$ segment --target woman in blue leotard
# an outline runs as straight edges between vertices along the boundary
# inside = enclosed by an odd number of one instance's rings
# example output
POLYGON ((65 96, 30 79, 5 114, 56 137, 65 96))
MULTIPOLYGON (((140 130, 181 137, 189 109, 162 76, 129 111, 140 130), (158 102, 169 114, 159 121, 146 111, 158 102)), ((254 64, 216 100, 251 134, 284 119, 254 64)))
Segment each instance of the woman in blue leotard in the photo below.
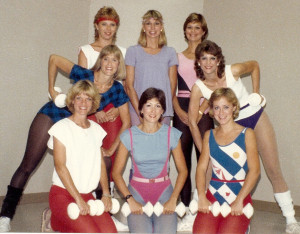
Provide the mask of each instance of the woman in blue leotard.
MULTIPOLYGON (((101 110, 110 103, 119 108, 122 125, 119 134, 126 129, 130 126, 130 120, 128 104, 129 99, 124 90, 122 85, 114 79, 125 79, 125 69, 124 60, 121 52, 116 45, 111 45, 104 48, 99 57, 93 70, 89 70, 81 67, 62 57, 55 55, 51 55, 49 61, 49 68, 48 72, 49 84, 49 92, 53 100, 58 94, 54 89, 55 80, 58 68, 71 76, 69 77, 76 82, 83 79, 87 79, 95 83, 101 95, 101 102, 98 110, 101 110)), ((34 119, 29 130, 26 149, 22 162, 14 174, 11 181, 1 209, 1 219, 8 223, 8 228, 10 220, 13 218, 18 203, 23 193, 23 190, 30 176, 42 159, 47 148, 47 143, 49 139, 48 131, 55 122, 71 115, 67 108, 59 108, 51 101, 42 107, 34 119)), ((119 135, 118 135, 115 146, 114 150, 117 148, 119 140, 119 135)))
POLYGON ((243 213, 243 207, 249 203, 252 204, 250 193, 254 187, 260 174, 260 166, 256 143, 255 132, 250 128, 246 128, 238 124, 234 120, 239 114, 239 103, 233 91, 229 88, 219 88, 214 91, 209 101, 210 111, 211 116, 218 122, 218 127, 207 131, 204 136, 203 147, 197 167, 196 174, 196 184, 198 192, 198 213, 193 226, 193 233, 245 233, 249 225, 250 221, 243 213), (226 218, 220 214, 215 217, 209 210, 209 206, 217 200, 221 206, 225 202, 232 208, 230 213, 226 218), (205 177, 209 162, 211 159, 213 171, 212 176, 207 192, 206 191, 206 182, 205 177))

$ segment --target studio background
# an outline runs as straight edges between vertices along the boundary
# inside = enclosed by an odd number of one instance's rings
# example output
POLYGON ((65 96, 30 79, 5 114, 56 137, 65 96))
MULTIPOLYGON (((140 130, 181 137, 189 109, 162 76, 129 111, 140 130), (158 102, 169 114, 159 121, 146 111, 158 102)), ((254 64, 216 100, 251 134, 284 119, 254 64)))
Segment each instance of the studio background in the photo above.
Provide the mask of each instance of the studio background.
MULTIPOLYGON (((187 45, 185 41, 182 27, 187 16, 192 12, 197 12, 203 14, 207 20, 209 31, 209 39, 214 41, 222 47, 227 64, 255 59, 260 63, 261 73, 261 92, 267 99, 267 105, 266 110, 273 124, 277 137, 281 165, 284 176, 292 193, 295 205, 300 205, 299 183, 298 179, 300 160, 300 144, 299 121, 300 117, 299 92, 300 83, 299 79, 300 69, 299 40, 300 36, 299 23, 300 2, 296 0, 268 0, 264 1, 256 0, 247 1, 233 0, 167 0, 163 1, 157 0, 148 1, 144 0, 45 0, 41 1, 31 0, 0 0, 0 27, 1 31, 0 40, 0 146, 0 196, 5 196, 7 185, 22 159, 26 144, 28 130, 33 119, 38 110, 48 101, 48 91, 47 71, 49 55, 53 53, 61 55, 77 63, 78 46, 93 42, 94 32, 92 23, 95 13, 104 5, 113 6, 120 15, 121 23, 117 36, 117 44, 124 47, 128 47, 137 43, 141 26, 141 18, 148 9, 155 9, 160 11, 164 17, 165 29, 169 45, 175 48, 177 52, 183 51, 187 45)), ((52 154, 49 150, 43 161, 29 181, 25 190, 25 194, 48 192, 51 185, 53 166, 52 154)), ((262 168, 261 178, 253 196, 257 200, 274 202, 272 188, 262 168)), ((55 85, 61 87, 65 93, 71 85, 69 79, 59 74, 55 85)), ((247 77, 243 79, 251 93, 251 79, 247 77)), ((171 172, 171 179, 176 175, 176 170, 172 161, 171 172)), ((193 156, 194 164, 191 178, 194 178, 196 162, 193 156)), ((128 164, 124 177, 128 178, 128 164)))

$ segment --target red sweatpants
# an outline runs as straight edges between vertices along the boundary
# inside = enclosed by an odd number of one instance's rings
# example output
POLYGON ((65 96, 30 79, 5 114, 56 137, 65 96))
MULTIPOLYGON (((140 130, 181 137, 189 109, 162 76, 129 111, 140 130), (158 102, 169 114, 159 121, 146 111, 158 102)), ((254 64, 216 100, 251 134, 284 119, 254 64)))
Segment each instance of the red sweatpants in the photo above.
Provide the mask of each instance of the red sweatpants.
MULTIPOLYGON (((211 233, 209 234, 218 233, 239 233, 244 234, 247 230, 250 223, 250 219, 249 219, 244 215, 237 216, 233 216, 230 214, 225 218, 220 214, 216 217, 215 218, 211 212, 207 214, 199 212, 198 211, 193 227, 193 233, 211 233)), ((208 200, 212 203, 216 201, 215 197, 213 196, 209 190, 208 189, 206 196, 208 200)), ((252 204, 251 196, 249 194, 244 200, 244 206, 250 203, 252 204)))
MULTIPOLYGON (((67 207, 71 202, 75 202, 73 198, 66 189, 53 185, 50 190, 49 197, 49 205, 52 213, 51 216, 51 228, 55 231, 66 233, 117 233, 117 230, 113 221, 109 213, 105 212, 100 216, 81 215, 75 220, 70 219, 67 213, 67 207)), ((90 193, 88 194, 81 194, 82 197, 86 202, 91 199, 94 199, 93 195, 90 193)))
MULTIPOLYGON (((88 119, 92 120, 100 125, 107 133, 106 137, 104 138, 102 147, 106 149, 109 149, 116 138, 122 126, 122 122, 119 115, 113 122, 98 123, 96 118, 95 114, 93 114, 88 116, 88 119)), ((115 153, 110 157, 106 157, 104 158, 105 160, 107 172, 109 176, 110 181, 112 181, 111 173, 111 169, 113 165, 115 157, 115 153)), ((112 108, 113 106, 114 108, 113 104, 109 103, 103 110, 105 112, 106 112, 112 108)))

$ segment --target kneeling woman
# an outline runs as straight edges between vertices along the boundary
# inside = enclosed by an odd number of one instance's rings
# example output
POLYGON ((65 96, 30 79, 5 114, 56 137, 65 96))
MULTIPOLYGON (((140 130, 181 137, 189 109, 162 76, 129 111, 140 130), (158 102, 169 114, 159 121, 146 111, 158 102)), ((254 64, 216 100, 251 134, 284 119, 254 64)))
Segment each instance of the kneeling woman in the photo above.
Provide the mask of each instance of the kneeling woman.
POLYGON ((193 233, 245 233, 249 225, 250 221, 243 213, 243 207, 249 203, 252 203, 250 193, 255 185, 260 173, 260 168, 255 135, 253 130, 237 124, 234 120, 239 114, 239 104, 237 98, 234 93, 230 88, 219 88, 213 92, 209 101, 210 111, 211 116, 217 121, 219 126, 206 132, 204 136, 203 147, 197 167, 196 174, 196 184, 198 192, 198 208, 199 212, 194 222, 193 229, 193 233), (216 218, 209 210, 209 206, 217 200, 221 205, 227 202, 231 208, 231 213, 225 219, 220 213, 216 218), (212 176, 207 193, 205 193, 205 177, 210 158, 211 160, 213 169, 212 176))
MULTIPOLYGON (((53 183, 49 196, 49 202, 52 213, 51 220, 51 225, 54 231, 65 232, 102 232, 106 233, 117 232, 116 228, 109 214, 105 212, 100 216, 90 216, 87 201, 94 198, 91 192, 98 186, 99 180, 105 194, 109 195, 109 191, 105 164, 101 152, 102 142, 107 133, 96 123, 87 119, 87 115, 97 111, 99 106, 100 98, 97 87, 87 80, 83 80, 76 83, 69 91, 67 95, 66 103, 69 109, 73 114, 69 117, 61 120, 54 124, 49 131, 50 138, 48 144, 49 148, 53 149, 54 162, 55 168, 52 179, 53 183), (80 211, 79 217, 75 220, 69 218, 67 212, 67 207, 72 201, 76 203, 80 211)), ((110 211, 112 204, 109 196, 103 196, 102 200, 105 206, 105 211, 110 211)))
POLYGON ((147 88, 140 97, 138 109, 143 120, 140 125, 132 127, 124 132, 121 136, 121 141, 114 166, 112 175, 116 185, 127 200, 131 213, 128 217, 128 225, 131 233, 176 233, 177 223, 177 216, 175 210, 177 199, 183 186, 187 176, 187 170, 184 157, 182 152, 180 139, 181 133, 176 129, 160 123, 163 114, 166 109, 166 99, 163 91, 155 88, 147 88), (165 207, 162 215, 158 217, 154 214, 150 217, 143 213, 142 208, 149 200, 154 206, 158 201, 165 207), (173 190, 172 184, 168 175, 169 171, 169 159, 171 151, 178 171, 178 176, 173 190), (132 166, 129 186, 127 187, 122 177, 122 173, 127 161, 129 151, 132 157, 132 166))

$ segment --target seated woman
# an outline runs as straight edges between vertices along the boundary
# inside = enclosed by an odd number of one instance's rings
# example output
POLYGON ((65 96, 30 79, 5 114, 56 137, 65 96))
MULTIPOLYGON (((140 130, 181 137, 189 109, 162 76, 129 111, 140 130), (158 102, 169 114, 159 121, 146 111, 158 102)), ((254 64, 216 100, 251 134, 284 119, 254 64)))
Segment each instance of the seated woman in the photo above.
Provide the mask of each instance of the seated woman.
POLYGON ((239 114, 239 102, 233 91, 229 88, 219 88, 213 92, 209 101, 210 111, 210 115, 218 122, 218 126, 214 129, 208 130, 205 134, 203 142, 203 149, 197 166, 196 175, 196 184, 198 192, 198 208, 199 212, 196 217, 193 227, 193 233, 245 233, 251 221, 243 213, 243 207, 252 202, 251 200, 250 193, 254 187, 260 174, 260 167, 257 149, 255 134, 251 128, 246 128, 236 123, 234 120, 239 114), (231 212, 228 216, 224 217, 220 214, 215 217, 209 210, 209 206, 216 201, 221 205, 227 202, 231 208, 231 212), (209 162, 211 159, 213 168, 212 177, 206 193, 205 177, 209 162))
POLYGON ((132 127, 124 132, 121 136, 121 141, 112 173, 115 183, 128 202, 131 212, 127 219, 130 233, 176 233, 177 225, 177 215, 174 213, 176 205, 177 199, 183 186, 187 176, 187 169, 181 147, 180 137, 182 132, 165 124, 161 124, 162 116, 166 108, 166 99, 163 91, 155 88, 148 88, 142 93, 138 107, 140 115, 143 120, 141 124, 132 127), (154 206, 158 201, 165 207, 162 215, 158 217, 154 214, 150 217, 143 213, 142 208, 147 202, 151 202, 154 206), (174 159, 178 172, 174 190, 168 175, 169 171, 169 158, 171 151, 174 159), (123 178, 122 173, 127 161, 128 155, 130 151, 132 158, 132 166, 129 186, 127 187, 123 178))
POLYGON ((49 148, 53 149, 54 162, 55 168, 52 179, 53 183, 49 195, 49 204, 52 212, 51 219, 51 225, 54 231, 65 232, 86 232, 84 233, 99 232, 106 233, 117 232, 115 225, 109 214, 105 212, 100 216, 89 216, 90 208, 86 201, 94 199, 92 192, 98 185, 99 179, 104 192, 102 199, 105 207, 105 211, 109 211, 112 207, 107 180, 106 168, 101 153, 102 140, 106 136, 106 132, 96 123, 87 119, 87 115, 94 112, 98 109, 100 98, 97 88, 89 81, 83 80, 78 82, 69 90, 66 101, 67 106, 72 113, 70 117, 61 120, 54 124, 49 131, 50 138, 48 142, 49 148), (74 201, 80 210, 80 215, 76 220, 72 220, 68 215, 67 210, 68 205, 74 201))
MULTIPOLYGON (((93 82, 97 86, 98 92, 102 96, 101 101, 97 111, 102 110, 111 103, 119 109, 122 125, 109 151, 114 153, 120 141, 119 135, 126 129, 130 127, 130 119, 128 103, 129 99, 124 90, 123 86, 117 80, 121 80, 125 78, 125 66, 122 54, 118 47, 114 45, 108 45, 102 49, 101 53, 95 65, 92 70, 85 69, 58 55, 51 55, 49 59, 48 75, 49 91, 53 100, 58 94, 54 89, 55 81, 58 69, 64 72, 76 83, 80 80, 87 79, 93 82)), ((29 130, 25 153, 21 163, 14 174, 8 187, 7 193, 2 205, 0 222, 0 226, 4 226, 6 231, 10 231, 10 221, 14 216, 17 205, 21 198, 24 188, 32 173, 41 161, 46 151, 49 138, 48 131, 54 123, 64 118, 71 116, 71 112, 66 108, 58 108, 52 100, 43 106, 34 118, 29 130)))

